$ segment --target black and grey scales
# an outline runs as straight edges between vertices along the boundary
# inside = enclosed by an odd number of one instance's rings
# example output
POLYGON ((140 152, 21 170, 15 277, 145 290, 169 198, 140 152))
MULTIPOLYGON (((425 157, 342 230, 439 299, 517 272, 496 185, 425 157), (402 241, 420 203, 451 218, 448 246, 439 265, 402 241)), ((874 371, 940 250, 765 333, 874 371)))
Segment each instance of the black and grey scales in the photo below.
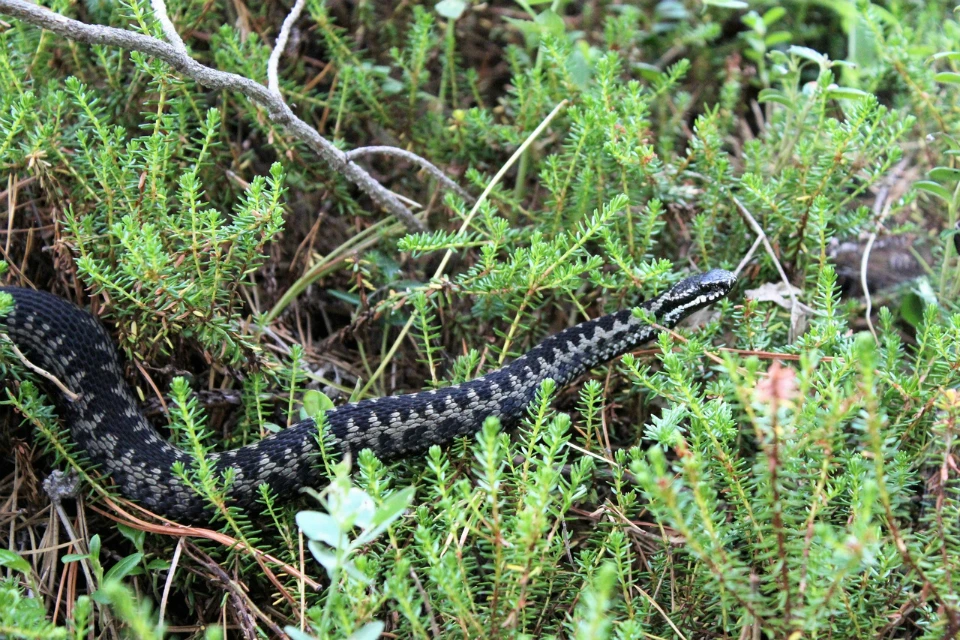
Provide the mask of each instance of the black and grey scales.
MULTIPOLYGON (((53 295, 24 288, 0 287, 14 298, 13 311, 5 318, 6 333, 33 363, 54 375, 80 397, 72 402, 52 386, 58 407, 78 447, 116 481, 123 495, 166 517, 183 521, 199 521, 210 517, 206 502, 183 483, 172 471, 173 462, 180 461, 190 468, 193 456, 164 440, 142 414, 124 377, 112 338, 92 315, 53 295)), ((657 330, 625 310, 576 325, 550 337, 508 365, 466 383, 413 394, 370 399, 332 409, 326 413, 327 427, 336 446, 354 454, 367 447, 383 458, 396 458, 476 432, 488 416, 497 416, 507 429, 519 423, 543 380, 551 377, 559 386, 655 337, 657 330)), ((291 495, 319 480, 316 462, 317 428, 310 419, 244 447, 209 456, 219 472, 231 467, 236 471, 229 497, 239 506, 251 505, 259 496, 258 485, 266 482, 278 496, 291 495)), ((713 270, 685 279, 664 293, 640 305, 667 327, 728 294, 737 279, 729 271, 713 270)))

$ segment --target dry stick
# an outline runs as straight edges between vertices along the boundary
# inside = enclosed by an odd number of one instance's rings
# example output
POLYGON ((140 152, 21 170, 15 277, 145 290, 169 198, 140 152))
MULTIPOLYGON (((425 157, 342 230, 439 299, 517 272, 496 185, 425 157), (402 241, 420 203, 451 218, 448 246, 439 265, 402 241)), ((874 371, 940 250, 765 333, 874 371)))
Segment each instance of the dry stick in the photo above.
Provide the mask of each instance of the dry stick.
MULTIPOLYGON (((493 178, 481 194, 461 225, 455 237, 459 237, 463 235, 483 202, 509 169, 522 155, 530 145, 542 132, 568 102, 565 98, 550 113, 519 147, 493 178)), ((411 328, 416 318, 416 312, 414 311, 391 347, 370 379, 359 392, 358 397, 363 397, 370 387, 382 374, 411 328)), ((453 249, 448 249, 434 274, 432 280, 438 279, 443 273, 453 253, 453 249)), ((8 0, 0 0, 1 3, 8 0)))
MULTIPOLYGON (((763 229, 749 211, 731 191, 727 189, 727 194, 734 203, 739 212, 764 246, 766 252, 774 264, 782 281, 785 285, 791 299, 791 333, 794 329, 794 319, 798 309, 809 311, 809 307, 800 303, 786 274, 763 229)), ((703 180, 708 179, 704 175, 694 172, 689 173, 703 180)), ((746 264, 746 257, 737 268, 737 274, 746 264)), ((755 251, 756 241, 747 255, 752 256, 755 251)))
MULTIPOLYGON (((275 94, 278 99, 283 100, 279 87, 278 68, 280 58, 287 45, 289 34, 293 25, 299 17, 305 4, 305 0, 297 0, 294 6, 284 21, 269 59, 267 72, 268 76, 268 86, 271 92, 275 94)), ((162 2, 162 0, 154 0, 154 2, 162 2)))
POLYGON ((8 256, 10 251, 16 206, 16 202, 18 191, 15 173, 11 172, 8 178, 8 188, 6 191, 8 202, 7 212, 8 212, 6 240, 4 250, 4 255, 8 256))
POLYGON ((32 363, 6 335, 0 335, 0 340, 8 346, 20 360, 22 365, 31 371, 47 380, 56 386, 60 391, 66 397, 72 402, 78 401, 80 395, 72 391, 62 382, 57 377, 32 363))
POLYGON ((876 343, 880 343, 871 319, 872 307, 872 299, 868 288, 867 275, 870 254, 873 246, 878 236, 878 231, 891 210, 891 206, 887 199, 893 182, 897 180, 907 164, 907 160, 902 160, 894 169, 887 184, 880 189, 874 202, 873 213, 876 220, 875 230, 869 235, 860 264, 860 280, 865 299, 865 317, 868 328, 876 343))
POLYGON ((163 625, 169 593, 181 554, 185 539, 181 537, 178 540, 168 573, 167 578, 165 582, 159 607, 158 624, 163 625))
MULTIPOLYGON (((283 638, 287 637, 275 622, 261 611, 245 592, 242 587, 233 580, 220 565, 200 549, 194 545, 188 543, 185 548, 186 554, 199 564, 207 569, 210 573, 207 577, 220 582, 229 597, 233 599, 237 616, 242 629, 256 638, 250 626, 253 622, 251 618, 244 619, 239 616, 244 613, 244 605, 247 610, 262 621, 277 637, 283 638)), ((201 575, 199 571, 191 568, 191 571, 201 575)))
POLYGON ((151 0, 151 4, 156 18, 160 24, 162 30, 167 41, 182 53, 186 54, 186 47, 169 17, 164 0, 151 0))
MULTIPOLYGON (((113 46, 139 52, 162 61, 180 73, 211 89, 236 91, 264 108, 271 121, 305 144, 322 158, 330 168, 339 173, 363 191, 377 204, 402 221, 412 231, 422 231, 426 228, 395 195, 379 183, 362 168, 348 159, 343 153, 300 118, 271 90, 252 80, 234 73, 223 72, 203 65, 191 58, 183 46, 167 43, 152 37, 124 29, 82 23, 23 0, 0 0, 0 14, 8 15, 71 40, 85 44, 113 46)), ((169 39, 175 36, 164 22, 168 22, 161 0, 153 0, 157 17, 169 39)))
MULTIPOLYGON (((860 270, 860 280, 865 299, 865 319, 869 330, 878 345, 879 340, 871 319, 872 307, 872 298, 869 291, 867 276, 870 254, 879 233, 875 230, 869 236, 861 259, 860 270)), ((885 186, 878 195, 874 205, 874 214, 876 218, 876 227, 879 228, 890 209, 889 205, 884 207, 889 189, 885 186)))
POLYGON ((476 200, 464 189, 451 179, 436 166, 416 154, 401 148, 389 146, 369 146, 359 148, 346 152, 345 157, 351 161, 361 156, 377 154, 400 157, 418 165, 439 181, 443 187, 455 193, 469 204, 474 204, 476 200))
MULTIPOLYGON (((201 537, 216 542, 229 549, 238 548, 278 566, 283 572, 296 579, 302 580, 317 592, 321 589, 321 585, 287 563, 242 541, 222 533, 208 529, 181 525, 162 518, 133 503, 126 503, 135 509, 165 522, 164 526, 148 522, 133 515, 103 493, 100 495, 111 511, 106 511, 92 504, 88 507, 101 515, 131 528, 160 535, 169 535, 179 537, 201 537)), ((272 575, 272 571, 267 571, 268 578, 272 575)))
POLYGON ((731 193, 728 193, 740 213, 757 236, 762 242, 768 255, 773 262, 788 293, 791 299, 791 321, 790 332, 792 335, 795 330, 795 323, 799 310, 812 311, 810 308, 800 302, 797 297, 794 288, 790 282, 763 229, 745 206, 741 203, 739 199, 731 193))
POLYGON ((739 264, 734 273, 737 277, 752 259, 756 251, 762 243, 764 239, 760 236, 757 237, 750 249, 739 264))

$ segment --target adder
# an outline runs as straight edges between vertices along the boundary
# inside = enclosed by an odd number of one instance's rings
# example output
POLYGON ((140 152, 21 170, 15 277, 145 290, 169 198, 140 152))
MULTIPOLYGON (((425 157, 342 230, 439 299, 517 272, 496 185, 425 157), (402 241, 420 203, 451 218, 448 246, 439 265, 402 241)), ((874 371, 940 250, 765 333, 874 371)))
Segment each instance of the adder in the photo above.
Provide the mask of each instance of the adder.
MULTIPOLYGON (((172 471, 175 461, 191 469, 192 455, 167 442, 144 417, 124 377, 117 351, 108 333, 93 315, 52 294, 24 288, 0 287, 0 291, 13 296, 13 309, 0 323, 10 338, 33 363, 52 374, 79 396, 72 401, 54 387, 49 388, 73 439, 89 460, 113 477, 123 495, 170 519, 192 522, 209 519, 209 505, 172 471)), ((516 426, 544 380, 550 377, 561 387, 595 367, 652 339, 660 330, 635 316, 629 309, 578 324, 549 337, 506 366, 468 382, 413 394, 368 399, 330 409, 325 415, 326 428, 336 448, 354 454, 367 447, 384 459, 397 458, 476 432, 488 416, 498 417, 505 428, 516 426)), ((311 459, 318 451, 318 430, 313 420, 306 420, 241 448, 208 455, 217 472, 235 470, 228 497, 236 506, 251 506, 259 496, 258 485, 265 483, 280 497, 319 481, 317 464, 311 459)), ((655 316, 659 327, 671 327, 690 314, 726 296, 737 281, 733 274, 720 269, 684 279, 667 291, 638 306, 655 316)))

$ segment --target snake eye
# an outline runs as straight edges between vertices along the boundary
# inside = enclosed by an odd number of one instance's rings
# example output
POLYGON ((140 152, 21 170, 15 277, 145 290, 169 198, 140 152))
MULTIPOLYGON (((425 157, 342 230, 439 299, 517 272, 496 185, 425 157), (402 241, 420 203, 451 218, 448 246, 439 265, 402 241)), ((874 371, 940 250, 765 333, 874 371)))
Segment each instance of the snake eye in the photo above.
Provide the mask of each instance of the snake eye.
POLYGON ((733 273, 724 270, 714 269, 703 274, 695 275, 683 280, 663 295, 666 303, 663 307, 666 313, 661 317, 667 319, 681 317, 707 305, 727 295, 736 283, 737 279, 733 273))
POLYGON ((721 295, 726 295, 733 287, 736 283, 737 279, 736 275, 728 271, 717 269, 713 269, 699 276, 699 282, 705 289, 713 291, 721 295))

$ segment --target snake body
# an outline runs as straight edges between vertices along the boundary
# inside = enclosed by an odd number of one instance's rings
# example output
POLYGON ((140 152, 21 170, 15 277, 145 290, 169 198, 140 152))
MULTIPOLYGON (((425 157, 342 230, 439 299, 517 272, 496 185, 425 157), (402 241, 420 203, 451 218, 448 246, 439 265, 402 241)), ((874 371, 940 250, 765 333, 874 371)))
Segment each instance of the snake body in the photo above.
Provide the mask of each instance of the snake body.
MULTIPOLYGON (((60 413, 69 427, 72 438, 89 460, 113 477, 123 495, 168 518, 192 523, 210 518, 209 505, 174 473, 171 466, 179 460, 190 470, 193 456, 166 441, 144 417, 124 376, 116 350, 108 333, 93 315, 51 294, 23 288, 0 287, 14 298, 13 311, 4 319, 8 336, 34 364, 52 374, 80 397, 72 401, 51 386, 60 413)), ((656 336, 657 329, 624 310, 573 326, 550 337, 508 365, 466 383, 413 394, 369 399, 331 409, 324 415, 329 436, 340 451, 355 454, 367 447, 384 459, 400 457, 476 432, 488 416, 497 416, 506 429, 516 425, 546 377, 563 386, 594 367, 632 349, 656 336)), ((313 420, 306 420, 241 448, 208 455, 217 472, 235 470, 228 496, 234 505, 251 506, 260 496, 258 485, 266 483, 278 497, 289 496, 319 480, 316 460, 318 431, 313 420)), ((640 305, 655 316, 660 326, 671 327, 691 313, 727 295, 737 279, 730 272, 715 270, 683 280, 664 293, 640 305)))

